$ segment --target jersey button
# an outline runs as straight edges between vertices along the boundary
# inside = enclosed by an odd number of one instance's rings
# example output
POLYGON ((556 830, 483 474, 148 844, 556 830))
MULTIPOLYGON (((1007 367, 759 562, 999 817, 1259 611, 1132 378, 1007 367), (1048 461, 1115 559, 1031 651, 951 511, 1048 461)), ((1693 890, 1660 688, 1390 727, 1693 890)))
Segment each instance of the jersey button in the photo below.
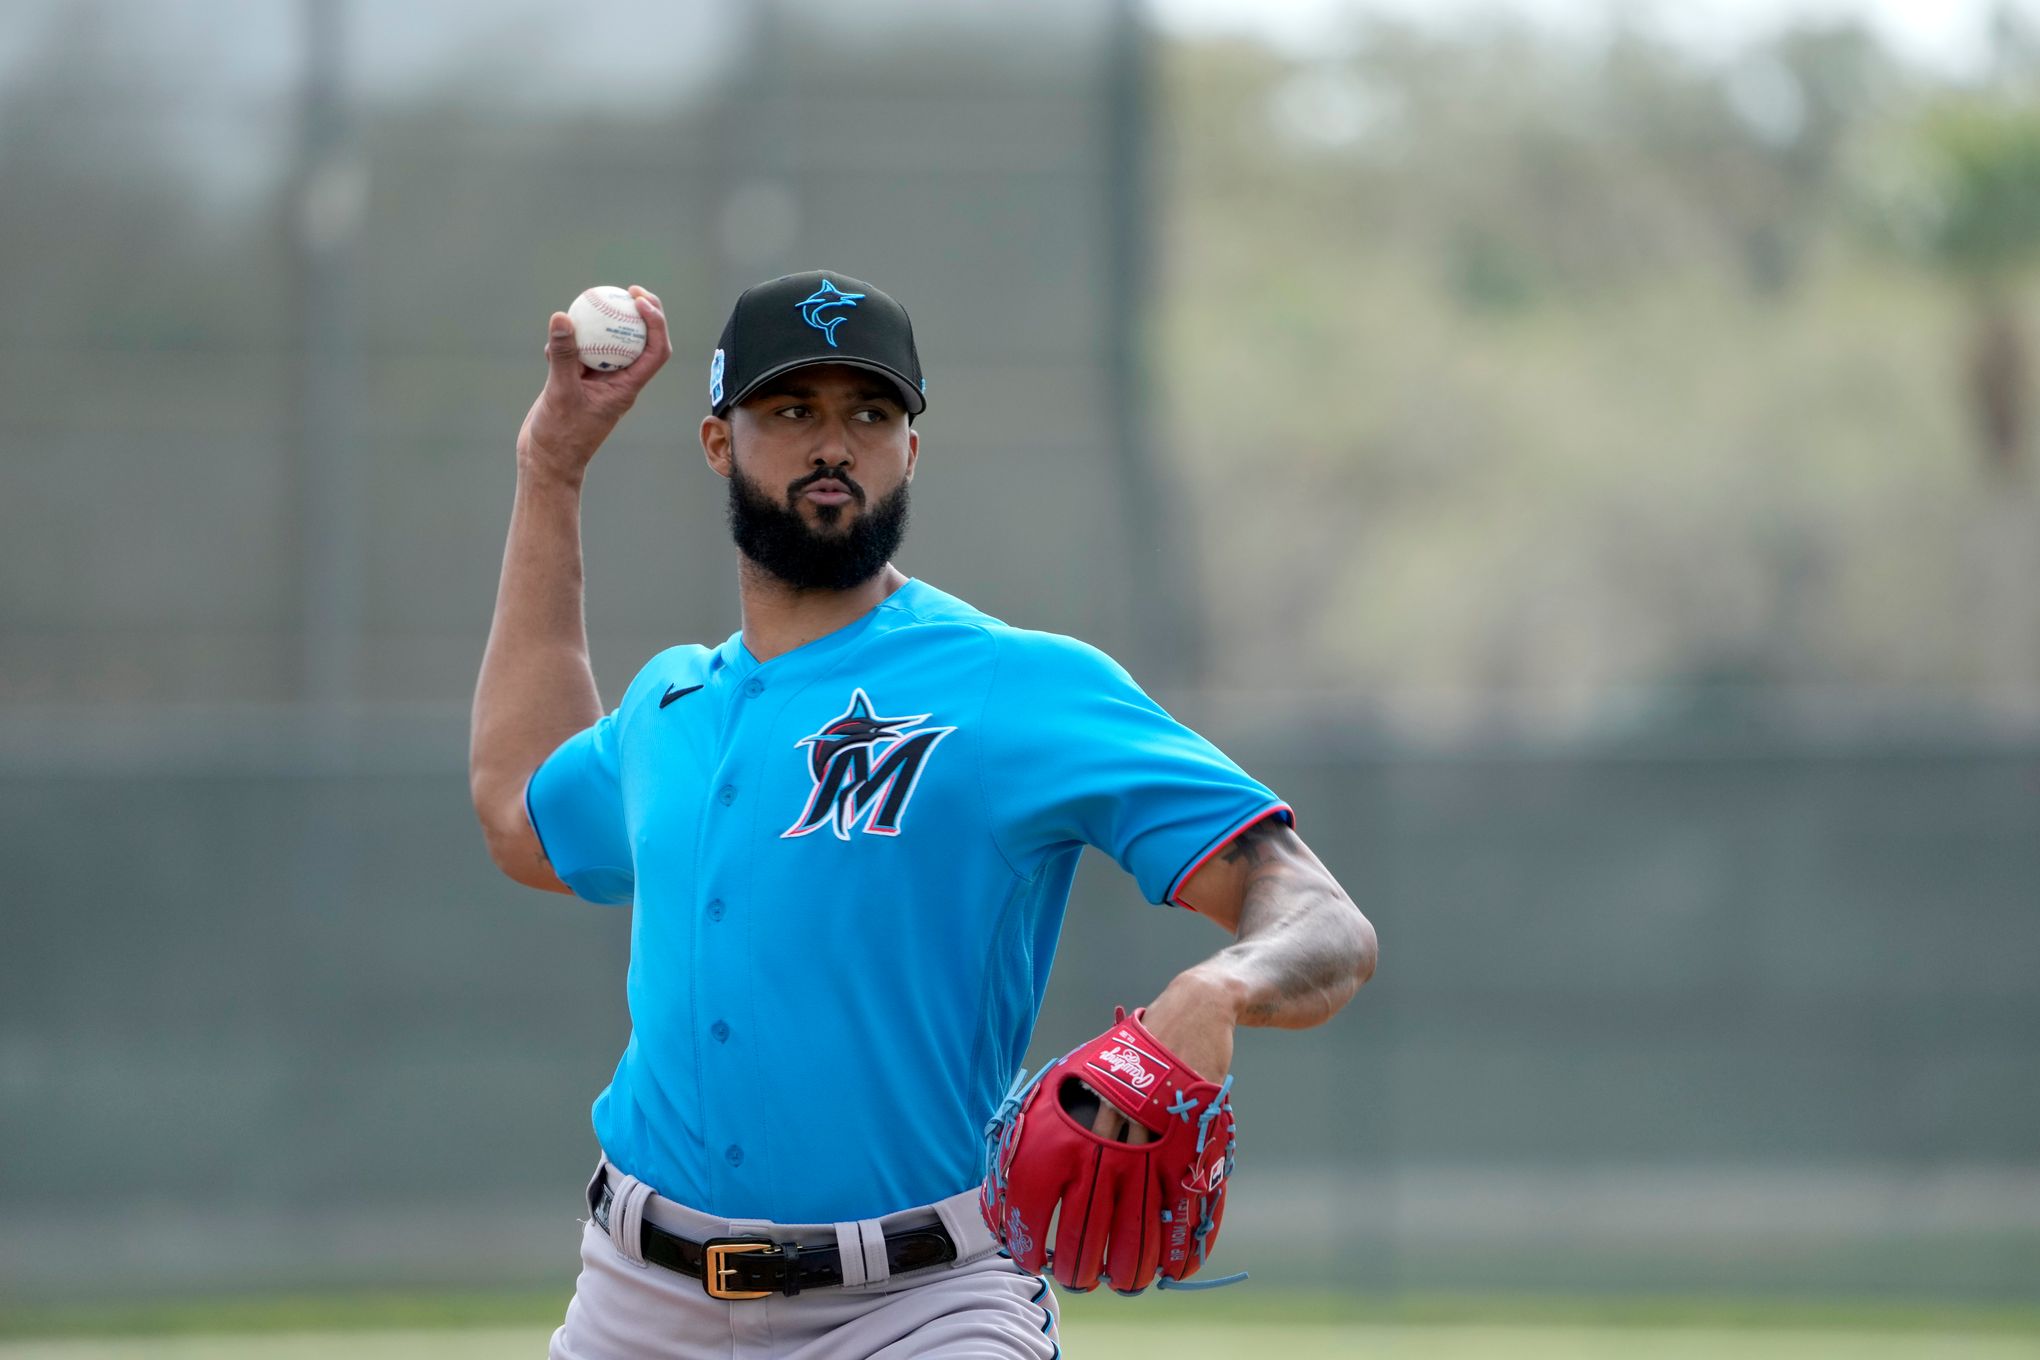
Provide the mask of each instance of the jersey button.
POLYGON ((719 1019, 711 1028, 711 1034, 718 1043, 726 1043, 730 1033, 730 1026, 725 1022, 719 1019))
POLYGON ((744 1159, 744 1152, 740 1146, 732 1144, 725 1151, 726 1160, 733 1166, 740 1166, 744 1159))
POLYGON ((723 805, 727 806, 733 803, 737 791, 734 785, 725 785, 719 790, 718 797, 723 805))
POLYGON ((745 683, 742 690, 747 696, 754 697, 762 693, 765 687, 763 682, 755 677, 745 683))
POLYGON ((719 921, 723 918, 725 911, 725 905, 721 899, 714 899, 707 905, 707 913, 712 921, 719 921))

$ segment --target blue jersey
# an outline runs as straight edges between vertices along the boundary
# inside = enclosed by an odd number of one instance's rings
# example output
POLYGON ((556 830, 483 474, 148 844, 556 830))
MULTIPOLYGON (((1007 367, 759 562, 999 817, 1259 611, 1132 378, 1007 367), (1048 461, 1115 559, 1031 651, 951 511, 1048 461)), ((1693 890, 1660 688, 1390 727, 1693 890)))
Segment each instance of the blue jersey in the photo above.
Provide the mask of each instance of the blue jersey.
POLYGON ((1106 655, 1066 637, 1014 629, 919 581, 911 581, 853 624, 762 664, 735 634, 719 647, 679 646, 652 658, 612 712, 556 750, 529 781, 526 807, 555 872, 582 898, 634 906, 627 991, 633 1033, 611 1082, 594 1104, 595 1133, 611 1162, 673 1199, 720 1217, 825 1223, 877 1216, 965 1191, 982 1177, 981 1129, 1020 1063, 1038 1013, 1078 857, 1086 844, 1111 854, 1152 902, 1167 903, 1204 858, 1257 819, 1288 809, 1207 741, 1166 714, 1106 655))

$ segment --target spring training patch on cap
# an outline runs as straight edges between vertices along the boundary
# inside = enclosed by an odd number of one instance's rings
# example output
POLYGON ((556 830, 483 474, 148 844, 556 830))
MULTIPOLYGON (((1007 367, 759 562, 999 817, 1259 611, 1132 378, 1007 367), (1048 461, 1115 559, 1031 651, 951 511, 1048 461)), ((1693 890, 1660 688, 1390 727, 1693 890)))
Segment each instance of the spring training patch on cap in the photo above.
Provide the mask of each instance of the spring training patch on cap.
POLYGON ((718 347, 714 352, 709 373, 709 392, 711 405, 719 405, 723 399, 725 364, 725 351, 718 347))

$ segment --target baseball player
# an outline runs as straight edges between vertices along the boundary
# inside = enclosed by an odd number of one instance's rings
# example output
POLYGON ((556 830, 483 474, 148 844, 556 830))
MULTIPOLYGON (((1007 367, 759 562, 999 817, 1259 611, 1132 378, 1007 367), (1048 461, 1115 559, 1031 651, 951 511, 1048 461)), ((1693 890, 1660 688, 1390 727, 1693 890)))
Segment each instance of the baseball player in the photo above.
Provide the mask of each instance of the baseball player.
POLYGON ((565 314, 551 316, 547 380, 518 435, 516 491, 496 608, 474 702, 470 786, 493 861, 518 883, 632 909, 628 1046, 592 1112, 600 1148, 576 1291, 551 1345, 554 1358, 1056 1356, 1058 1308, 1046 1274, 1076 1289, 1178 1284, 1208 1255, 1234 1150, 1229 1073, 1236 1025, 1312 1027, 1337 1012, 1374 970, 1373 928, 1302 841, 1277 796, 1156 705, 1113 660, 1077 640, 1010 626, 894 566, 918 459, 925 384, 907 311, 875 286, 833 271, 759 283, 738 297, 712 358, 700 442, 710 469, 726 481, 742 625, 719 645, 678 645, 653 657, 605 714, 584 641, 579 491, 596 450, 672 353, 659 298, 633 287, 650 339, 643 357, 616 373, 584 370, 565 314), (1232 942, 1032 1083, 1016 1080, 1042 999, 1075 866, 1086 844, 1113 856, 1151 902, 1189 907, 1226 929, 1232 942))

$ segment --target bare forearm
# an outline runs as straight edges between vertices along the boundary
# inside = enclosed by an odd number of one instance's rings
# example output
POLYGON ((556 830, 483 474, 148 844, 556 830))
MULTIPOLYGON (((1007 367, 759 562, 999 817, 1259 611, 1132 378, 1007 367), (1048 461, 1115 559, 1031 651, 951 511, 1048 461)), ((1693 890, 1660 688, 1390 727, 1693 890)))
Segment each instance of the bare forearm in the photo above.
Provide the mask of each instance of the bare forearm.
POLYGON ((1297 1028, 1321 1024, 1349 1000, 1374 971, 1377 944, 1372 926, 1319 859, 1284 820, 1271 816, 1242 831, 1185 886, 1183 899, 1234 933, 1235 942, 1178 980, 1185 989, 1204 994, 1205 1004, 1234 1016, 1236 1024, 1297 1028))
POLYGON ((1329 876, 1278 866, 1253 877, 1247 888, 1236 941, 1195 969, 1225 994, 1239 1025, 1302 1028, 1324 1023, 1353 997, 1375 969, 1376 941, 1372 925, 1329 876))
POLYGON ((496 603, 473 706, 470 763, 471 791, 496 861, 519 878, 517 861, 537 857, 537 848, 523 824, 521 804, 524 783, 553 748, 600 717, 601 705, 588 655, 584 621, 579 480, 535 472, 521 461, 496 603))
POLYGON ((1373 974, 1378 950, 1373 927, 1320 861, 1283 820, 1271 816, 1242 832, 1185 885, 1179 898, 1233 933, 1235 941, 1207 960, 1177 975, 1148 1009, 1148 1027, 1195 1070, 1213 1079, 1230 1070, 1235 1026, 1305 1028, 1321 1024, 1343 1007, 1373 974))
POLYGON ((475 695, 471 725, 470 792, 494 861, 509 877, 531 886, 565 892, 523 810, 527 779, 561 742, 598 720, 602 708, 588 656, 584 622, 579 493, 589 463, 616 424, 672 353, 667 324, 657 296, 634 284, 630 290, 648 333, 646 349, 639 359, 622 370, 596 371, 582 364, 569 315, 555 311, 547 320, 547 379, 518 432, 516 491, 492 624, 475 695))

